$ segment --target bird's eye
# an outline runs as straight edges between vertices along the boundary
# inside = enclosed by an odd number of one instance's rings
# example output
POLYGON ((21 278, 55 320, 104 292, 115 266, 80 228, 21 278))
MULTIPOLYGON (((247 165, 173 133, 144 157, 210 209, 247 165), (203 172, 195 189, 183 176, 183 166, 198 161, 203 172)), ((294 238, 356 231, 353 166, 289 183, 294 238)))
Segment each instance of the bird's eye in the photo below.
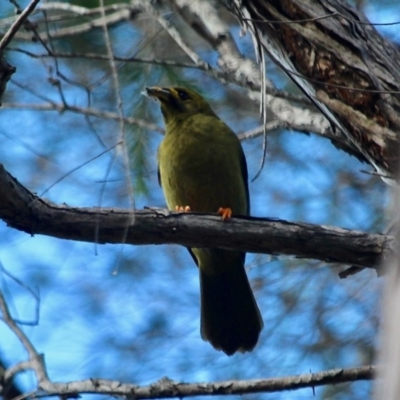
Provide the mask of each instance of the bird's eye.
POLYGON ((181 100, 185 101, 185 100, 189 99, 189 97, 188 93, 182 90, 180 90, 179 89, 178 94, 181 100))

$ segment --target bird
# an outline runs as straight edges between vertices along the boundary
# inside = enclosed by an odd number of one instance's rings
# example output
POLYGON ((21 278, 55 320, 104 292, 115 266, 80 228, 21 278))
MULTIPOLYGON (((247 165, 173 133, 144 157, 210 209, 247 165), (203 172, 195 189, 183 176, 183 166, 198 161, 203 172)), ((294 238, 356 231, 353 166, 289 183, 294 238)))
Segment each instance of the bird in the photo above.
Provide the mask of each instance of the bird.
MULTIPOLYGON (((201 212, 208 213, 215 212, 221 215, 224 221, 235 215, 250 215, 247 163, 241 144, 236 134, 221 120, 202 96, 193 90, 182 87, 147 87, 145 93, 150 97, 159 101, 165 125, 165 135, 158 149, 158 181, 163 190, 167 205, 169 210, 201 212)), ((263 321, 245 270, 245 252, 215 248, 188 248, 198 268, 200 279, 201 326, 200 330, 202 339, 209 342, 215 348, 230 356, 237 352, 243 353, 252 351, 256 345, 263 326, 263 321)))

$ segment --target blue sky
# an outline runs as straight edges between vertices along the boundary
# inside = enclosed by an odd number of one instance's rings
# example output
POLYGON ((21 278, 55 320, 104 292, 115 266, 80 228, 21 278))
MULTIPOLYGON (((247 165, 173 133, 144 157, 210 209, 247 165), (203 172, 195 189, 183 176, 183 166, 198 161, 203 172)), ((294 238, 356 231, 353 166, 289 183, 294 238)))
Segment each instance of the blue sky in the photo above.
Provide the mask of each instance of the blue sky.
MULTIPOLYGON (((363 365, 376 340, 381 282, 371 270, 344 280, 337 279, 338 266, 328 266, 321 262, 263 255, 248 255, 246 264, 265 323, 258 348, 252 353, 228 358, 201 340, 199 332, 199 286, 196 268, 186 250, 178 246, 99 245, 61 240, 39 235, 33 237, 9 228, 0 221, 0 260, 2 267, 40 295, 40 317, 37 326, 23 326, 25 331, 39 352, 44 353, 50 376, 53 380, 67 381, 98 377, 148 384, 165 376, 182 382, 255 378, 308 373, 330 368, 363 365)), ((337 149, 327 140, 290 131, 270 133, 266 164, 259 178, 250 185, 252 215, 337 226, 371 232, 382 231, 385 225, 385 211, 390 203, 390 196, 386 187, 379 179, 360 171, 372 169, 337 149)), ((68 175, 46 192, 45 197, 57 203, 65 203, 71 206, 128 206, 126 171, 120 152, 106 154, 90 163, 86 162, 104 150, 98 139, 110 146, 118 140, 118 123, 92 118, 89 124, 82 115, 5 108, 0 115, 0 160, 8 171, 31 191, 41 194, 63 176, 68 175), (81 165, 75 173, 66 173, 81 165)), ((158 67, 130 65, 120 68, 125 113, 140 111, 140 118, 164 126, 156 103, 139 95, 145 85, 174 84, 174 80, 185 79, 204 91, 218 114, 238 133, 259 125, 258 106, 251 104, 242 90, 231 86, 229 90, 201 72, 190 70, 164 71, 158 67), (232 111, 232 92, 239 107, 232 111)), ((164 206, 165 202, 157 182, 156 150, 161 140, 160 133, 134 127, 127 130, 130 143, 143 150, 136 153, 131 150, 132 165, 129 173, 132 178, 136 207, 164 206), (142 180, 146 186, 145 193, 139 189, 142 180)), ((48 83, 50 60, 35 60, 15 52, 8 52, 7 57, 18 69, 13 79, 59 103, 59 91, 48 83)), ((0 274, 0 286, 7 298, 13 315, 21 319, 33 320, 37 304, 29 292, 4 274, 0 274)), ((60 67, 64 74, 82 83, 94 82, 107 71, 107 65, 61 60, 60 67)), ((116 53, 132 52, 141 42, 142 29, 123 25, 111 31, 116 53)), ((26 359, 26 355, 19 343, 4 324, 0 324, 0 352, 9 364, 26 359)), ((115 110, 110 83, 107 79, 104 84, 93 87, 90 107, 102 110, 115 110)), ((260 163, 262 138, 243 142, 251 178, 255 175, 260 163)), ((63 91, 70 104, 88 107, 86 92, 76 85, 62 82, 63 91)), ((400 16, 399 10, 386 4, 379 7, 366 6, 372 21, 383 22, 400 16)), ((4 102, 44 102, 10 82, 4 102)), ((310 398, 310 390, 303 390, 290 397, 286 394, 262 395, 267 399, 310 398)), ((369 383, 356 383, 350 391, 356 399, 369 392, 369 383)), ((246 36, 239 43, 244 54, 253 57, 250 37, 246 36)), ((31 374, 23 374, 19 381, 28 391, 36 385, 31 374)), ((41 45, 18 42, 14 46, 41 53, 41 45)), ((72 51, 86 44, 72 39, 67 45, 72 51)), ((202 55, 210 60, 216 59, 214 53, 202 48, 202 55)), ((381 27, 383 33, 396 36, 397 30, 381 27)), ((277 80, 277 86, 285 87, 285 82, 277 80)), ((324 392, 317 388, 317 396, 324 392)))

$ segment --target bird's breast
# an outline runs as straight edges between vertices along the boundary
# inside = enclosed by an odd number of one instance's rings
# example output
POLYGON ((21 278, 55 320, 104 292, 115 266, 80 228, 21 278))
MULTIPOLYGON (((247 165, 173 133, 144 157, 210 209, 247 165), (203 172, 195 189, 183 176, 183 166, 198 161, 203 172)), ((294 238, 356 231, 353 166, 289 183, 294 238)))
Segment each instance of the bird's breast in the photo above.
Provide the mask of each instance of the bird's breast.
POLYGON ((241 174, 239 154, 236 145, 232 147, 230 141, 222 140, 215 140, 211 137, 206 140, 202 137, 186 135, 165 136, 158 153, 161 181, 169 209, 173 209, 177 206, 189 206, 192 211, 207 212, 216 212, 219 207, 230 207, 234 214, 246 214, 247 206, 245 183, 241 174))

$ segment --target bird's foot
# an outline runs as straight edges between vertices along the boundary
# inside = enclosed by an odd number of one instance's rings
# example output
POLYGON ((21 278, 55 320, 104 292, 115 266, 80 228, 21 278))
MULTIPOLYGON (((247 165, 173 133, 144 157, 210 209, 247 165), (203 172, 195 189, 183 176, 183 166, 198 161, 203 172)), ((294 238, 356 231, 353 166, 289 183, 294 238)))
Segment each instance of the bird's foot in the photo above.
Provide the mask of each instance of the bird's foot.
POLYGON ((190 212, 191 210, 190 206, 186 205, 187 206, 180 206, 176 205, 175 207, 175 211, 180 212, 190 212))
POLYGON ((231 218, 232 214, 232 209, 228 207, 227 208, 221 207, 217 210, 218 214, 222 216, 222 220, 225 221, 227 219, 231 218))

